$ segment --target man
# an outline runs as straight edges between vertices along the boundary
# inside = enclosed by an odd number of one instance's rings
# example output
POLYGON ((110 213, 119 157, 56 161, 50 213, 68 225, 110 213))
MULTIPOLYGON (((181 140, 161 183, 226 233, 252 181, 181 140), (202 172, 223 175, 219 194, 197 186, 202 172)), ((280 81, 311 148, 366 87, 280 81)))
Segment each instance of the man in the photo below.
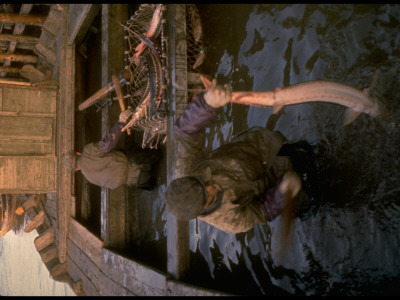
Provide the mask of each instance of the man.
POLYGON ((216 84, 215 78, 208 90, 199 94, 188 104, 183 113, 176 121, 174 127, 175 131, 177 162, 176 160, 176 179, 171 182, 165 193, 165 199, 168 211, 173 214, 179 219, 188 220, 196 217, 228 233, 246 232, 256 225, 275 219, 298 193, 301 188, 301 180, 298 174, 293 170, 291 161, 289 156, 279 156, 279 152, 286 139, 278 132, 259 127, 250 129, 238 135, 230 142, 209 153, 204 151, 205 133, 205 126, 215 116, 217 108, 223 106, 231 101, 231 92, 228 84, 223 87, 216 84))
POLYGON ((131 185, 136 185, 140 188, 147 190, 151 190, 154 188, 156 181, 153 168, 160 158, 160 150, 138 149, 125 155, 122 151, 115 149, 122 134, 121 130, 130 116, 132 115, 132 110, 129 108, 119 114, 119 119, 114 125, 109 132, 100 142, 87 144, 84 148, 82 154, 73 152, 67 153, 66 158, 67 162, 73 170, 80 170, 87 180, 93 184, 111 189, 114 189, 124 184, 131 185))

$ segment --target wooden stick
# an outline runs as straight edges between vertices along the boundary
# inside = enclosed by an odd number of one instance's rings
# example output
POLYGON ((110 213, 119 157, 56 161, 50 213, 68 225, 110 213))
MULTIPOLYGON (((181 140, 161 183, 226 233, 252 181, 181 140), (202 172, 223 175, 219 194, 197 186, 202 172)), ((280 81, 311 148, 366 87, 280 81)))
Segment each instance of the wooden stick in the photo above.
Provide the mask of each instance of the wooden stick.
MULTIPOLYGON (((121 112, 125 111, 126 109, 125 105, 122 91, 118 76, 114 75, 112 75, 112 78, 115 90, 121 110, 121 112)), ((131 134, 130 129, 127 129, 128 136, 129 135, 131 134)))

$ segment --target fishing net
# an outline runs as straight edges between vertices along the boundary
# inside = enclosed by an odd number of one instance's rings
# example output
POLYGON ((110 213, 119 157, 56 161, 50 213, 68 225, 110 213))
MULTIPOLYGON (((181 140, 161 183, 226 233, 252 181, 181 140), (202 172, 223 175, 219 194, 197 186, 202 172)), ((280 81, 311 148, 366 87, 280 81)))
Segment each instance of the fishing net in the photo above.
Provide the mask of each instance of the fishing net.
MULTIPOLYGON (((168 78, 167 65, 167 42, 167 24, 166 15, 167 5, 157 4, 142 4, 131 18, 124 24, 125 36, 125 69, 129 71, 127 85, 129 104, 135 109, 138 116, 136 120, 131 120, 127 125, 130 129, 144 131, 142 147, 156 148, 160 141, 164 142, 167 130, 167 97, 166 90, 168 78)), ((187 61, 188 71, 193 72, 202 62, 201 20, 196 5, 192 4, 186 4, 187 61)))

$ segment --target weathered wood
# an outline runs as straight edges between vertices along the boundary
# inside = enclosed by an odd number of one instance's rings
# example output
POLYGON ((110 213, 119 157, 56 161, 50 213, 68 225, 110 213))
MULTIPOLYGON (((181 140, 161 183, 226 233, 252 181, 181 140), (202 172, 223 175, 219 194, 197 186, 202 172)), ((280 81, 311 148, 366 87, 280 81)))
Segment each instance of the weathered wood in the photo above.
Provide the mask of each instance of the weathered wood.
POLYGON ((160 296, 165 295, 166 289, 166 280, 167 274, 135 261, 131 259, 128 259, 108 249, 104 249, 103 262, 101 270, 107 276, 127 289, 139 296, 160 296))
POLYGON ((29 82, 25 79, 6 78, 1 78, 0 81, 0 85, 5 85, 9 87, 21 86, 22 87, 33 87, 33 83, 29 82))
POLYGON ((51 277, 55 280, 60 281, 68 281, 68 277, 69 277, 67 270, 67 263, 61 263, 54 265, 49 272, 51 277))
MULTIPOLYGON (((101 84, 103 86, 112 81, 112 75, 117 73, 124 68, 124 63, 119 54, 124 52, 123 28, 119 24, 125 22, 128 17, 128 6, 124 4, 102 4, 101 14, 102 20, 101 36, 102 44, 101 55, 102 65, 101 84)), ((126 244, 126 207, 125 192, 126 186, 124 185, 114 190, 108 190, 102 187, 101 200, 101 238, 105 241, 106 247, 111 247, 115 249, 124 249, 126 244)), ((120 112, 119 106, 113 106, 111 107, 106 107, 102 109, 102 135, 106 134, 109 130, 114 121, 110 122, 110 120, 115 120, 118 116, 120 112)), ((120 142, 124 142, 125 136, 121 136, 120 142)))
POLYGON ((52 5, 45 21, 42 27, 42 30, 46 30, 52 34, 53 36, 57 36, 61 25, 62 17, 62 11, 57 8, 57 5, 52 5))
POLYGON ((75 78, 75 44, 68 45, 69 19, 69 5, 63 4, 63 12, 61 32, 60 74, 60 96, 59 100, 63 105, 58 105, 57 123, 62 125, 57 128, 58 143, 57 152, 58 161, 57 166, 58 172, 57 176, 58 196, 58 217, 57 215, 59 233, 58 231, 59 242, 58 246, 59 252, 59 259, 61 263, 65 262, 67 258, 67 241, 71 211, 71 203, 72 192, 74 189, 71 170, 67 168, 64 161, 61 158, 68 152, 74 149, 74 96, 75 86, 74 82, 75 78))
POLYGON ((30 208, 32 207, 36 207, 40 202, 39 196, 35 194, 34 194, 32 195, 31 195, 21 204, 24 210, 26 211, 30 208))
MULTIPOLYGON (((85 295, 92 296, 100 296, 100 293, 91 281, 83 271, 82 266, 78 266, 74 261, 74 259, 70 257, 70 253, 69 253, 67 261, 67 271, 74 281, 78 281, 78 280, 82 282, 82 287, 85 293, 85 295)), ((69 243, 73 244, 73 242, 69 240, 68 244, 69 243)))
POLYGON ((78 280, 73 282, 73 288, 74 292, 78 295, 76 296, 86 296, 86 295, 83 289, 82 280, 78 280))
MULTIPOLYGON (((107 276, 81 249, 70 240, 68 240, 68 264, 70 260, 77 265, 79 269, 86 277, 81 276, 83 282, 83 286, 85 286, 85 277, 87 278, 89 282, 93 285, 100 295, 105 296, 131 296, 136 295, 119 284, 115 282, 113 278, 107 276)), ((75 279, 75 275, 71 277, 75 279)))
MULTIPOLYGON (((18 23, 14 25, 13 34, 17 36, 22 34, 25 28, 25 24, 21 23, 18 23)), ((21 8, 20 9, 20 13, 18 13, 22 16, 26 16, 29 13, 33 6, 33 4, 22 4, 21 8)), ((13 40, 11 41, 10 41, 8 46, 7 53, 10 54, 14 53, 17 47, 18 40, 13 40)), ((5 60, 3 64, 4 67, 9 67, 11 64, 11 60, 5 60)), ((3 72, 0 75, 1 77, 5 77, 7 73, 3 72)))
POLYGON ((0 60, 5 60, 22 62, 29 63, 37 63, 38 61, 38 57, 35 55, 16 54, 14 54, 0 53, 0 60))
MULTIPOLYGON (((171 67, 169 71, 170 78, 180 86, 187 87, 186 31, 186 13, 185 4, 171 4, 168 8, 168 39, 171 43, 168 43, 169 63, 171 67)), ((189 226, 187 221, 179 221, 171 214, 167 212, 167 249, 168 253, 167 270, 174 280, 184 278, 189 266, 189 226)), ((168 152, 167 153, 167 185, 175 178, 175 165, 174 158, 175 148, 173 136, 174 136, 173 125, 177 117, 181 115, 187 103, 187 91, 180 91, 175 89, 175 84, 169 85, 169 96, 171 101, 175 101, 176 113, 168 118, 168 136, 173 138, 168 138, 167 143, 168 152)))
POLYGON ((50 227, 43 233, 37 237, 35 238, 34 243, 37 251, 39 252, 54 242, 55 236, 55 231, 54 227, 50 227))
POLYGON ((33 65, 27 64, 22 67, 21 73, 20 75, 28 79, 32 82, 37 82, 42 81, 46 78, 44 74, 34 67, 33 65))
POLYGON ((96 16, 101 8, 101 4, 70 4, 70 9, 69 14, 71 25, 70 24, 68 43, 70 45, 75 42, 76 45, 79 45, 93 21, 96 16))
POLYGON ((0 41, 8 41, 8 42, 12 41, 29 43, 37 43, 39 40, 39 38, 32 36, 15 35, 11 34, 0 34, 0 41))
POLYGON ((35 47, 36 52, 40 53, 39 54, 44 56, 50 63, 54 65, 56 62, 57 56, 56 58, 56 53, 51 49, 42 44, 38 43, 35 47))
POLYGON ((41 255, 42 262, 46 264, 52 261, 58 257, 58 253, 56 245, 53 243, 40 252, 40 257, 41 255))
POLYGON ((43 210, 41 210, 31 222, 24 228, 24 232, 28 233, 35 229, 41 225, 42 225, 45 219, 45 214, 43 210))
POLYGON ((6 67, 0 66, 0 72, 11 73, 20 73, 22 69, 21 68, 13 67, 6 67))
POLYGON ((68 238, 76 244, 99 268, 101 264, 102 248, 104 247, 105 243, 97 237, 91 233, 88 229, 83 226, 77 221, 71 217, 70 221, 70 225, 68 238))
POLYGON ((1 13, 0 11, 0 22, 7 23, 23 23, 27 25, 42 26, 47 16, 39 15, 27 15, 25 16, 13 13, 1 13))

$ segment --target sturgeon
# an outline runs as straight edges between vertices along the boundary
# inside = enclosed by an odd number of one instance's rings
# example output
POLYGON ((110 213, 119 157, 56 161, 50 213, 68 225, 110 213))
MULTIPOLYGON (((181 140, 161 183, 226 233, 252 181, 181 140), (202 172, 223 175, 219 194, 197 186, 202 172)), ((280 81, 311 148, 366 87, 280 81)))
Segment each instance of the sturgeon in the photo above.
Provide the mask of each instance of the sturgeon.
MULTIPOLYGON (((240 91, 232 92, 232 98, 231 102, 241 104, 257 106, 273 106, 273 113, 278 112, 283 106, 311 102, 326 102, 338 104, 347 107, 344 118, 344 125, 351 124, 361 113, 365 113, 375 117, 383 113, 384 109, 382 105, 374 98, 369 93, 370 88, 376 83, 377 77, 376 72, 369 88, 366 88, 362 91, 348 85, 332 81, 327 81, 319 80, 303 82, 286 88, 277 88, 273 91, 240 91)), ((204 85, 207 89, 212 83, 206 78, 201 76, 204 85)))

